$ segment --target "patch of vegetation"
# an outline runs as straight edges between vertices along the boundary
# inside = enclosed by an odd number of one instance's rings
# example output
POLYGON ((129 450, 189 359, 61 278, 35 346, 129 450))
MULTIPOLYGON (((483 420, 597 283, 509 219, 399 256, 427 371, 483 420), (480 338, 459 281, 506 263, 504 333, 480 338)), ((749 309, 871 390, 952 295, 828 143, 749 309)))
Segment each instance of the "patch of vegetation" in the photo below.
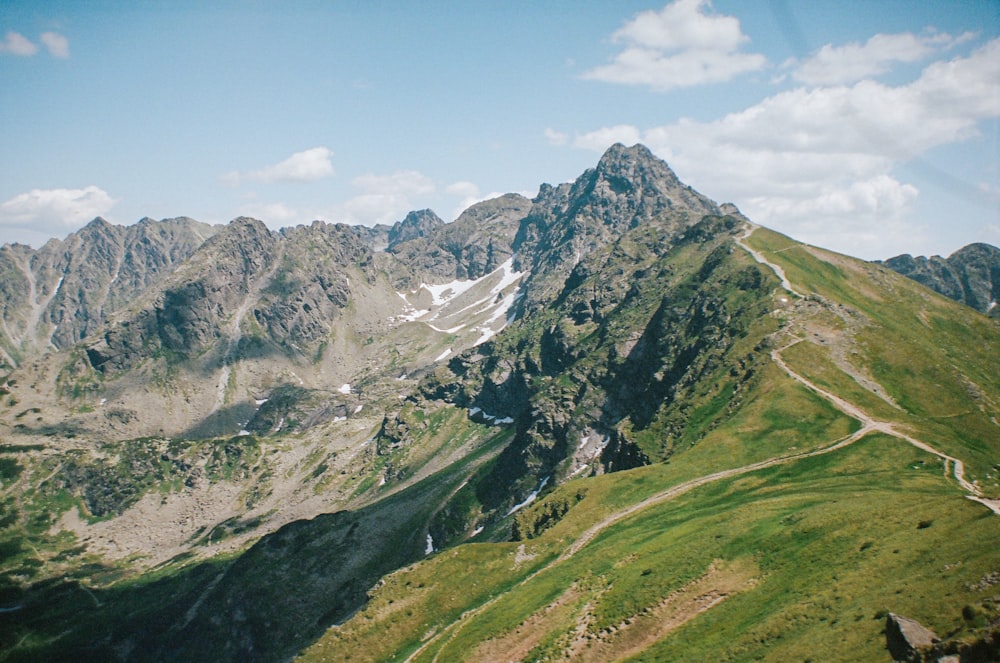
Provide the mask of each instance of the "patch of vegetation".
POLYGON ((581 487, 574 494, 567 491, 561 491, 557 494, 553 494, 535 505, 518 513, 514 519, 511 531, 511 541, 518 541, 536 538, 562 520, 573 506, 583 500, 587 493, 586 489, 581 487))

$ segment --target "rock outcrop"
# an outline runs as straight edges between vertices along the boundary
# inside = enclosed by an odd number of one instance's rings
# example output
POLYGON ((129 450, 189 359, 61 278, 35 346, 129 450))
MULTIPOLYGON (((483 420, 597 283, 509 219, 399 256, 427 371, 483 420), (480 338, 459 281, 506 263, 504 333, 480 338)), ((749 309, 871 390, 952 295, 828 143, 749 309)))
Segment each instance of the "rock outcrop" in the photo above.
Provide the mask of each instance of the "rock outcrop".
POLYGON ((1000 300, 1000 248, 985 243, 974 243, 960 249, 946 258, 902 255, 884 261, 884 265, 903 275, 913 279, 943 295, 967 305, 983 313, 1000 318, 1000 310, 997 305, 1000 300))
POLYGON ((915 620, 890 612, 886 617, 886 646, 895 661, 917 662, 923 660, 922 651, 930 647, 939 640, 935 633, 925 627, 915 620))

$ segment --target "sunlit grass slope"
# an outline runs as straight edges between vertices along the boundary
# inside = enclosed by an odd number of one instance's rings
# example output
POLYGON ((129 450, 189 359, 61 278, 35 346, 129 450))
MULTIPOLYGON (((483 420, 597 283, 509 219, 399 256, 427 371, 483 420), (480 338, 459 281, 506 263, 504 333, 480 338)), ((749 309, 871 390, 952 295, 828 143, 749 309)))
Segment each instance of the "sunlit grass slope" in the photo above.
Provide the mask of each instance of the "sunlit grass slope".
POLYGON ((556 526, 529 542, 461 546, 392 575, 374 594, 369 606, 342 627, 335 628, 304 654, 306 660, 402 660, 426 643, 416 660, 485 660, 502 640, 525 660, 551 660, 571 651, 581 659, 608 660, 629 652, 642 660, 885 660, 883 621, 887 610, 915 617, 944 636, 972 627, 962 616, 965 605, 982 612, 981 602, 991 591, 969 589, 996 568, 1000 521, 982 506, 962 498, 933 456, 880 433, 839 451, 708 484, 610 526, 574 556, 557 562, 558 554, 591 522, 599 519, 607 500, 625 493, 637 498, 675 479, 674 467, 660 466, 568 484, 547 499, 560 499, 564 493, 585 490, 585 495, 556 526), (711 608, 700 613, 698 598, 723 594, 711 608), (663 621, 679 622, 676 628, 660 633, 663 621), (659 611, 659 621, 644 618, 659 611), (681 598, 665 607, 671 596, 681 598))

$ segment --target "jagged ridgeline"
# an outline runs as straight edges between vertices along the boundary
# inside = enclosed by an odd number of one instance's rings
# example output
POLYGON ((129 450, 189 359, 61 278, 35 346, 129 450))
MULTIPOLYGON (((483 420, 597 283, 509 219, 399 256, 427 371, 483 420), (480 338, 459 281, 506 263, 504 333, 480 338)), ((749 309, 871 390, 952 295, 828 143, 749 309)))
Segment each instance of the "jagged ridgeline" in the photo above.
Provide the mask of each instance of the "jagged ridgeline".
MULTIPOLYGON (((876 264, 833 254, 756 226, 731 205, 719 205, 685 185, 643 146, 615 146, 571 184, 542 185, 534 200, 513 194, 476 204, 450 224, 423 209, 390 226, 366 228, 320 222, 276 232, 248 217, 215 227, 180 218, 120 228, 99 220, 36 251, 19 245, 0 248, 0 362, 0 660, 258 661, 302 660, 884 660, 902 648, 899 623, 942 636, 919 654, 996 657, 1000 534, 1000 332, 995 321, 876 264)), ((971 247, 957 280, 968 301, 989 313, 990 251, 971 247)), ((892 269, 945 272, 936 261, 892 259, 892 269)))

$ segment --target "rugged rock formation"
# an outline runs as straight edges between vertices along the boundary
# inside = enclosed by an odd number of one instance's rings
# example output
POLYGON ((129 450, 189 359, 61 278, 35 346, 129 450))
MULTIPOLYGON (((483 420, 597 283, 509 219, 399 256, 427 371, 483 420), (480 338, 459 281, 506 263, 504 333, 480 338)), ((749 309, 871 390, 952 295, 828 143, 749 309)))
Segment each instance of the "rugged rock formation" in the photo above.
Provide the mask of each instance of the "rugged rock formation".
POLYGON ((997 304, 1000 300, 1000 248, 985 243, 976 243, 963 247, 946 258, 938 256, 927 257, 921 256, 915 258, 907 254, 888 259, 883 263, 888 267, 946 296, 992 316, 1000 316, 997 304))
POLYGON ((218 229, 186 218, 157 221, 147 218, 127 227, 113 225, 99 217, 82 229, 63 240, 52 240, 36 251, 22 245, 6 245, 0 248, 0 313, 3 323, 0 327, 0 361, 6 358, 8 365, 17 365, 19 358, 39 350, 66 349, 99 329, 116 312, 126 307, 145 291, 168 278, 176 267, 185 262, 205 240, 218 229))

